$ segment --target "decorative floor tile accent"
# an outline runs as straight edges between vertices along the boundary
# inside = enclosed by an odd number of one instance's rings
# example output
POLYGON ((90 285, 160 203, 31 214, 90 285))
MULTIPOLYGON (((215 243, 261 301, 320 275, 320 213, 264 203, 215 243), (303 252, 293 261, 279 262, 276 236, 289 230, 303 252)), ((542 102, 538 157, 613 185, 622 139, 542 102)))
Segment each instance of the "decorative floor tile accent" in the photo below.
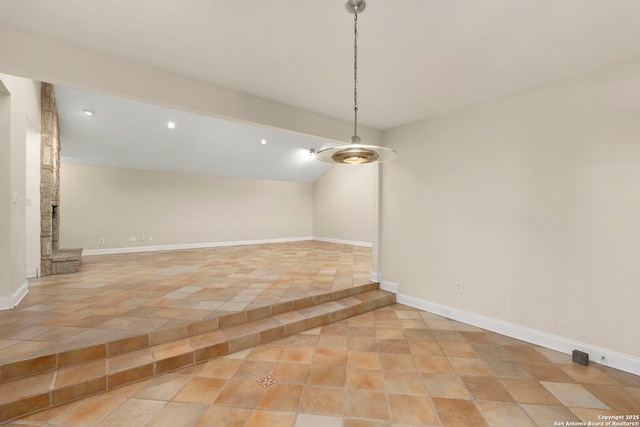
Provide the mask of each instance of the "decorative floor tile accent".
POLYGON ((272 386, 278 383, 277 379, 271 375, 266 376, 258 379, 257 382, 262 388, 267 388, 272 386))

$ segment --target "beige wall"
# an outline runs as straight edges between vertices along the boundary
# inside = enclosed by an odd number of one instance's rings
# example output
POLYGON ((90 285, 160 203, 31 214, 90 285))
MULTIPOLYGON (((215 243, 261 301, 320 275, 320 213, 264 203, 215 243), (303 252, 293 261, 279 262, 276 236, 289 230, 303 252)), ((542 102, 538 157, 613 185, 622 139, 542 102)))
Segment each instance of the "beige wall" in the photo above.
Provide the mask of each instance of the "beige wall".
POLYGON ((399 284, 400 293, 423 300, 636 357, 640 356, 640 343, 637 339, 640 265, 640 63, 621 66, 406 125, 382 133, 384 144, 400 152, 398 159, 382 166, 382 204, 381 269, 385 279, 399 284), (462 291, 456 292, 456 283, 461 283, 462 291))
POLYGON ((356 242, 364 244, 371 244, 373 240, 373 196, 377 188, 374 178, 374 169, 377 165, 335 165, 326 173, 314 183, 313 228, 314 237, 334 240, 356 242))
MULTIPOLYGON (((31 80, 0 74, 0 225, 0 309, 11 308, 23 297, 27 290, 26 276, 27 264, 27 234, 26 230, 27 210, 38 209, 38 204, 27 207, 27 175, 37 170, 38 166, 27 165, 27 135, 34 130, 32 125, 40 122, 39 99, 39 84, 31 80)), ((31 237, 37 233, 29 233, 31 237)))
POLYGON ((61 247, 82 247, 88 250, 101 250, 117 248, 176 245, 238 241, 296 238, 309 238, 312 233, 312 214, 313 192, 312 185, 274 181, 243 179, 101 167, 63 163, 61 169, 61 247), (128 242, 131 236, 136 236, 136 242, 128 242), (105 238, 105 244, 99 244, 99 237, 105 238))

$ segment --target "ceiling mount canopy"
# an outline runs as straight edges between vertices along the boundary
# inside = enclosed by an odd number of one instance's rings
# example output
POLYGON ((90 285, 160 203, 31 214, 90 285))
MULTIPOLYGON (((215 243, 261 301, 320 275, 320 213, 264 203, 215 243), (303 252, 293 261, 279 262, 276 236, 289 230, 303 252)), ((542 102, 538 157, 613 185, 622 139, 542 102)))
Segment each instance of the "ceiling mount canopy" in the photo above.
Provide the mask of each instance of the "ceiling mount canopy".
POLYGON ((351 138, 350 144, 321 150, 316 153, 316 158, 326 162, 345 164, 360 164, 386 161, 395 158, 397 154, 394 150, 384 147, 361 144, 361 140, 357 133, 358 104, 357 100, 358 64, 357 66, 358 52, 357 39, 358 35, 357 26, 358 14, 363 12, 366 8, 366 4, 365 0, 348 0, 346 4, 346 10, 354 15, 354 134, 351 138))

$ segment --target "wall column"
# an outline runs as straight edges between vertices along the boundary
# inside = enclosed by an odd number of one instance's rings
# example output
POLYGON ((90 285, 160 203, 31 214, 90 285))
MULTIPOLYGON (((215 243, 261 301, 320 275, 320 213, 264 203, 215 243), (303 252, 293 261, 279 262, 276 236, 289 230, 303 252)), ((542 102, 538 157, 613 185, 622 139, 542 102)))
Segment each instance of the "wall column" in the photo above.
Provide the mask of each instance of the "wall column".
POLYGON ((53 86, 48 83, 42 83, 41 94, 41 181, 40 189, 41 213, 41 276, 52 275, 52 251, 58 249, 59 239, 59 181, 60 159, 60 142, 57 111, 53 86))

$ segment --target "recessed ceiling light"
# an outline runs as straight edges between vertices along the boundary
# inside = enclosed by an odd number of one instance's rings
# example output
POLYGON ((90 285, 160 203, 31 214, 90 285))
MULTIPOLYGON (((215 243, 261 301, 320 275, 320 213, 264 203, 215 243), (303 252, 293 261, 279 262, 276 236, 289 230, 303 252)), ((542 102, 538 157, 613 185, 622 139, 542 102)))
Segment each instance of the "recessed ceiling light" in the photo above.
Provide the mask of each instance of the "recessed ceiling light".
POLYGON ((262 139, 261 142, 262 145, 266 145, 267 143, 268 142, 264 139, 262 139))
POLYGON ((83 110, 83 113, 88 116, 92 116, 94 115, 94 111, 92 110, 87 109, 83 110))
POLYGON ((167 123, 167 127, 170 129, 174 129, 176 126, 175 122, 170 121, 170 122, 167 123))

